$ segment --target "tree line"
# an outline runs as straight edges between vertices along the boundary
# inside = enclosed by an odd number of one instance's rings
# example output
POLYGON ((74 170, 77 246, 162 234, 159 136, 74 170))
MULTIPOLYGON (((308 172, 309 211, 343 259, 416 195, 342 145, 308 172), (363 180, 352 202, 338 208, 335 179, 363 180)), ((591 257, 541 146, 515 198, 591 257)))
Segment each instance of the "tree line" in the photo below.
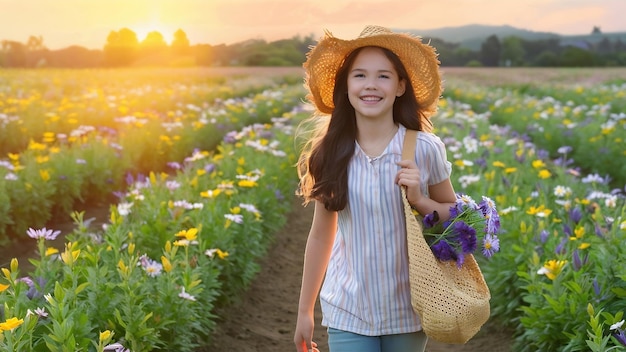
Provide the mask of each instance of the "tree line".
MULTIPOLYGON (((306 51, 317 41, 312 35, 268 42, 258 38, 230 45, 190 44, 186 33, 180 29, 175 32, 172 41, 168 44, 161 33, 154 31, 149 33, 140 41, 135 32, 127 28, 123 28, 118 31, 110 31, 102 50, 73 46, 58 50, 50 50, 45 47, 43 36, 30 36, 25 43, 6 40, 0 41, 0 67, 13 68, 51 67, 74 68, 149 66, 300 66, 305 60, 306 51)), ((585 41, 565 43, 560 39, 527 40, 516 36, 501 38, 491 34, 481 45, 480 50, 472 50, 434 37, 430 43, 437 48, 442 66, 480 66, 495 67, 499 66, 516 67, 522 66, 537 67, 593 67, 626 66, 626 45, 619 39, 612 40, 607 37, 593 42, 585 41)))

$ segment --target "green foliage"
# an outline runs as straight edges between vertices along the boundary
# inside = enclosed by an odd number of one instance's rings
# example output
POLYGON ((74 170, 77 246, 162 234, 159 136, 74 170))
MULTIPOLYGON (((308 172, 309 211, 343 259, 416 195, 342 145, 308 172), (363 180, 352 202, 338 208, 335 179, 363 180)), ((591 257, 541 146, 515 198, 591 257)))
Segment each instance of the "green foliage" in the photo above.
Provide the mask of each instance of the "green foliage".
POLYGON ((0 134, 7 133, 0 143, 3 178, 1 186, 6 190, 1 197, 6 199, 0 206, 0 214, 6 214, 0 221, 0 242, 11 242, 22 238, 29 227, 43 227, 52 219, 66 218, 78 206, 110 202, 113 193, 124 189, 125 174, 137 175, 171 170, 166 163, 183 160, 195 149, 213 150, 228 131, 253 123, 266 123, 300 103, 303 91, 287 84, 279 78, 243 76, 227 80, 223 77, 207 77, 188 75, 182 78, 160 70, 137 70, 117 73, 100 72, 24 71, 19 78, 12 71, 0 74, 10 83, 3 93, 9 97, 6 111, 12 111, 14 117, 1 120, 4 128, 0 128, 0 134), (162 73, 163 77, 153 77, 162 73))
POLYGON ((213 152, 195 152, 174 175, 152 173, 146 178, 140 178, 133 183, 119 204, 111 208, 110 221, 103 232, 94 234, 85 226, 82 213, 75 213, 76 230, 66 238, 65 248, 59 255, 51 254, 44 236, 37 239, 39 258, 31 260, 35 270, 27 276, 20 273, 16 259, 9 268, 3 268, 4 277, 0 279, 0 302, 5 308, 5 319, 16 317, 24 320, 13 329, 4 331, 0 344, 1 349, 27 346, 30 351, 100 351, 112 340, 133 351, 169 350, 174 351, 193 351, 206 344, 215 326, 215 309, 217 305, 226 304, 247 287, 258 268, 257 261, 265 252, 273 234, 284 222, 290 203, 285 201, 285 195, 292 192, 298 182, 292 166, 295 161, 295 151, 292 147, 294 116, 272 120, 275 124, 256 124, 233 133, 213 152), (33 283, 23 281, 24 277, 32 278, 33 283))
MULTIPOLYGON (((613 191, 606 178, 587 175, 595 170, 584 166, 587 160, 563 147, 571 142, 568 138, 548 138, 548 132, 574 120, 569 113, 598 117, 603 115, 588 112, 586 106, 560 102, 558 93, 543 100, 532 95, 538 88, 533 84, 488 90, 483 88, 468 90, 453 86, 447 92, 463 102, 447 101, 439 117, 438 131, 454 154, 453 164, 459 169, 453 171, 455 188, 472 195, 483 194, 493 198, 499 206, 503 233, 499 234, 501 251, 488 260, 482 260, 480 264, 492 294, 492 317, 515 332, 515 351, 582 351, 590 347, 619 349, 619 342, 611 337, 607 327, 616 322, 597 323, 587 312, 588 307, 617 315, 626 310, 624 270, 619 264, 626 256, 623 244, 626 239, 626 198, 623 193, 613 191), (467 109, 471 106, 481 107, 482 114, 467 109), (562 116, 561 109, 569 112, 564 119, 551 116, 562 116), (594 333, 587 333, 590 325, 594 333)), ((620 143, 618 135, 624 124, 618 121, 614 130, 600 128, 607 121, 588 122, 587 138, 580 138, 571 146, 580 150, 593 150, 594 136, 615 136, 615 142, 620 143)), ((577 99, 610 100, 604 86, 586 90, 595 97, 584 96, 577 99)), ((607 146, 607 153, 614 158, 623 153, 623 148, 607 146)), ((619 168, 602 169, 615 179, 619 179, 619 168)))
MULTIPOLYGON (((465 100, 469 98, 469 102, 481 113, 489 109, 492 123, 510 126, 519 132, 529 136, 537 145, 562 162, 573 162, 586 173, 596 173, 604 177, 608 175, 617 187, 626 184, 626 165, 613 163, 615 157, 623 156, 626 149, 626 140, 623 136, 626 120, 623 112, 626 108, 626 99, 619 99, 624 96, 625 86, 618 83, 584 88, 580 86, 569 87, 538 85, 515 85, 512 89, 492 90, 489 97, 479 96, 480 100, 473 100, 475 96, 470 91, 459 89, 450 91, 449 95, 457 99, 465 100), (565 154, 559 153, 560 147, 568 147, 572 150, 565 154)), ((576 71, 564 71, 575 75, 576 71)))

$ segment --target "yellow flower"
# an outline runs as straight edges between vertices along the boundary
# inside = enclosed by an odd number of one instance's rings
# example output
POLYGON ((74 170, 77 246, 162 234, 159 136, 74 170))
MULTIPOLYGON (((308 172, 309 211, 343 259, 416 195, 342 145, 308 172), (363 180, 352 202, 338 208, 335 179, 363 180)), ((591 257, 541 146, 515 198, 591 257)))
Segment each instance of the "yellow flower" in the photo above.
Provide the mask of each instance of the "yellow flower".
POLYGON ((44 144, 35 142, 32 140, 30 140, 28 147, 29 150, 44 150, 48 147, 44 144))
POLYGON ((221 259, 222 259, 226 258, 229 254, 228 252, 220 250, 221 249, 217 249, 216 252, 217 256, 221 259))
POLYGON ((9 285, 0 284, 0 292, 2 292, 6 290, 11 286, 9 285))
POLYGON ((256 186, 257 184, 255 181, 251 180, 243 179, 238 182, 238 186, 242 187, 246 187, 251 188, 256 186))
POLYGON ((64 263, 69 266, 73 265, 73 263, 77 260, 79 256, 81 251, 80 249, 76 250, 72 250, 75 246, 70 242, 66 243, 66 247, 65 251, 61 254, 61 258, 64 263))
POLYGON ((505 164, 500 161, 495 161, 491 164, 495 167, 505 168, 505 164))
POLYGON ((466 164, 465 165, 465 160, 461 159, 457 159, 454 163, 457 167, 464 168, 466 164))
POLYGON ((59 252, 58 249, 57 249, 53 247, 48 247, 45 252, 45 256, 49 256, 55 254, 59 252))
POLYGON ((171 272, 172 268, 172 265, 170 261, 165 256, 161 256, 162 266, 163 264, 163 270, 166 272, 171 272))
POLYGON ((585 228, 582 226, 577 226, 574 230, 575 237, 579 239, 582 238, 585 232, 585 228))
POLYGON ((176 236, 177 237, 184 237, 186 240, 191 241, 196 240, 197 238, 198 229, 196 228, 191 228, 187 230, 182 230, 177 233, 176 236))
POLYGON ((551 174, 549 170, 545 169, 544 169, 540 171, 538 175, 540 179, 546 179, 551 177, 551 174))
POLYGON ((185 239, 181 239, 183 240, 178 240, 173 242, 173 245, 179 247, 185 247, 189 245, 190 243, 191 242, 185 239))
POLYGON ((160 135, 159 137, 160 141, 161 141, 169 145, 173 145, 172 144, 170 137, 166 135, 160 135))
POLYGON ((53 132, 44 132, 43 135, 43 141, 46 143, 51 143, 55 141, 55 133, 53 132))
POLYGON ((102 332, 101 331, 99 337, 100 341, 104 341, 110 338, 111 336, 111 332, 110 330, 106 330, 102 332))
POLYGON ((49 156, 37 156, 36 158, 36 162, 40 164, 41 164, 45 163, 49 161, 49 156))
POLYGON ((39 172, 41 179, 45 182, 47 182, 50 178, 50 174, 48 170, 39 170, 39 172))
POLYGON ((534 160, 532 163, 532 167, 536 169, 544 168, 545 167, 545 163, 541 160, 534 160))
POLYGON ((581 243, 578 247, 578 249, 579 249, 583 250, 588 248, 592 245, 590 243, 585 242, 581 243))
POLYGON ((545 263, 543 267, 539 269, 537 273, 541 275, 546 275, 549 279, 554 280, 562 270, 566 263, 568 262, 565 260, 550 260, 545 263))
POLYGON ((487 181, 493 181, 495 178, 495 170, 493 170, 489 172, 485 172, 484 176, 487 181))
POLYGON ((532 206, 528 209, 526 213, 530 215, 535 215, 539 217, 546 217, 551 214, 551 210, 546 208, 542 205, 538 206, 540 207, 536 207, 532 206))
POLYGON ((121 272, 126 275, 129 273, 129 268, 127 267, 122 259, 120 259, 118 263, 118 267, 121 272))
POLYGON ((15 317, 7 319, 4 323, 0 323, 0 332, 3 331, 7 331, 12 330, 18 327, 24 322, 23 319, 18 319, 15 317))
POLYGON ((208 198, 213 198, 220 194, 222 190, 218 189, 214 189, 216 190, 208 190, 200 193, 201 197, 208 198))

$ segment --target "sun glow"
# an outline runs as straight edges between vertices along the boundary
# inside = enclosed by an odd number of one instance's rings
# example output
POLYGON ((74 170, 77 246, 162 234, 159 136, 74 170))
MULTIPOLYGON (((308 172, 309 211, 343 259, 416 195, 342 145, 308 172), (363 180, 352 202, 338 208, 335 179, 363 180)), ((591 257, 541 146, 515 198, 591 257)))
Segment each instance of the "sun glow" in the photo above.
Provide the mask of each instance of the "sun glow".
POLYGON ((174 28, 170 28, 172 27, 161 23, 154 21, 156 22, 145 23, 141 23, 136 25, 132 25, 128 27, 131 30, 136 33, 138 41, 141 42, 147 37, 148 33, 156 31, 160 33, 167 44, 171 44, 173 37, 174 32, 178 29, 174 28))

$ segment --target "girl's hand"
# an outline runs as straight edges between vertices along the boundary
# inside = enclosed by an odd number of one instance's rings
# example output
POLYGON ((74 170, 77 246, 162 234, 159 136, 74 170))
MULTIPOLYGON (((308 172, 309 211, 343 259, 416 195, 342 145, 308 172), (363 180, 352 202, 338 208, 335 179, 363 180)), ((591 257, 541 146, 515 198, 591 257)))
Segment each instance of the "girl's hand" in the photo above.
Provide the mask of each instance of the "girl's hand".
POLYGON ((314 327, 313 317, 308 315, 298 314, 298 319, 295 333, 294 337, 294 341, 296 348, 298 352, 319 352, 317 345, 312 339, 314 327))
POLYGON ((397 173, 395 181, 398 185, 402 186, 406 186, 406 190, 407 198, 410 204, 414 206, 419 203, 422 197, 422 194, 420 185, 421 181, 420 174, 419 170, 414 160, 403 160, 397 163, 401 168, 397 173))

